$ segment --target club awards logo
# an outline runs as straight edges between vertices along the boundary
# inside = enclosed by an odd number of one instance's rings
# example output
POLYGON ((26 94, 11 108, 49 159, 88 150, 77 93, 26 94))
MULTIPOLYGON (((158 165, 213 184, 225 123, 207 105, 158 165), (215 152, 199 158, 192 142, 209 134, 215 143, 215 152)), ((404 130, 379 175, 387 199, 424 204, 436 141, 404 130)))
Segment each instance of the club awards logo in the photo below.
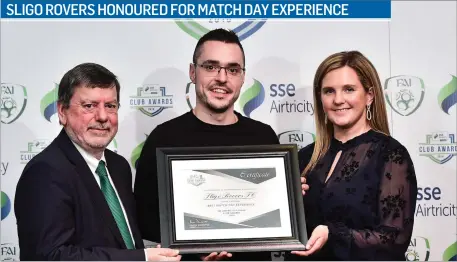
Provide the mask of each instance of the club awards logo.
POLYGON ((167 87, 159 84, 145 84, 141 87, 137 87, 137 96, 130 96, 130 106, 137 109, 144 114, 150 117, 156 116, 161 113, 164 109, 173 107, 173 96, 167 94, 167 87))
POLYGON ((28 163, 31 159, 43 150, 50 144, 49 140, 43 139, 37 139, 27 143, 27 150, 25 151, 20 151, 20 164, 24 164, 28 163))
POLYGON ((175 103, 174 96, 178 91, 183 89, 183 87, 188 81, 188 76, 182 71, 172 67, 167 67, 165 68, 158 68, 154 70, 147 76, 145 78, 140 85, 134 88, 135 95, 130 96, 129 103, 130 107, 139 111, 145 115, 152 117, 158 116, 159 114, 168 112, 172 113, 175 103))
POLYGON ((426 135, 426 142, 419 144, 419 156, 425 156, 429 158, 435 162, 439 164, 443 164, 447 162, 452 159, 452 157, 457 155, 457 144, 455 140, 455 134, 442 131, 440 132, 436 132, 426 135))
POLYGON ((189 176, 187 180, 188 184, 194 185, 195 186, 199 186, 203 184, 206 180, 203 176, 202 174, 193 174, 189 176))

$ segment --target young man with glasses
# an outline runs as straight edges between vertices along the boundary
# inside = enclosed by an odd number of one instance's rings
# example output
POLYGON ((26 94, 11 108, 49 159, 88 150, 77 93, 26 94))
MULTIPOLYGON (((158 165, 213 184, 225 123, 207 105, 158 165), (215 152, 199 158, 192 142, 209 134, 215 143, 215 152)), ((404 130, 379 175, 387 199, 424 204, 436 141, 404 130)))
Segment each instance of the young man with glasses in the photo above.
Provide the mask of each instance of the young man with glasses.
MULTIPOLYGON (((245 77, 245 57, 243 48, 237 36, 234 32, 221 29, 216 29, 205 34, 197 43, 189 70, 190 78, 195 85, 196 95, 196 105, 194 109, 178 117, 157 126, 147 138, 137 165, 134 191, 137 207, 140 230, 144 239, 160 243, 160 223, 157 176, 162 174, 157 174, 156 161, 156 147, 228 146, 279 144, 277 136, 272 128, 268 125, 243 116, 234 110, 234 105, 239 96, 245 77)), ((271 252, 253 252, 228 254, 225 252, 202 255, 199 259, 208 260, 228 259, 235 260, 251 260, 262 261, 271 260, 271 252)), ((183 256, 183 261, 191 258, 183 256)))

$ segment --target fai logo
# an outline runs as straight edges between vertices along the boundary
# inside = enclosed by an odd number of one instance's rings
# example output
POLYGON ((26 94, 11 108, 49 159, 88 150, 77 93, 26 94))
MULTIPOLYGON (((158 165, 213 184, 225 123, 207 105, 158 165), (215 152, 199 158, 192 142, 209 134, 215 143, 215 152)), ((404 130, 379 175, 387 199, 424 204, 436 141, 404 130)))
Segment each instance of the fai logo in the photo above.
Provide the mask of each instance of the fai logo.
POLYGON ((300 149, 314 142, 315 142, 315 135, 312 133, 306 131, 296 130, 289 130, 291 131, 286 131, 279 134, 278 138, 281 144, 297 144, 298 149, 300 149))
POLYGON ((453 105, 457 104, 457 77, 453 75, 451 81, 442 88, 439 93, 438 98, 438 102, 441 109, 447 114, 449 114, 449 110, 453 105))
POLYGON ((197 22, 191 19, 188 20, 176 21, 176 24, 185 32, 192 37, 198 40, 205 34, 210 31, 214 29, 222 27, 229 28, 235 32, 238 36, 241 41, 249 37, 259 30, 266 22, 266 20, 250 20, 242 22, 236 22, 229 19, 222 19, 217 18, 213 19, 209 19, 208 21, 204 22, 201 21, 197 22))
POLYGON ((1 192, 1 220, 3 220, 7 217, 11 210, 11 202, 7 194, 2 191, 1 192))
POLYGON ((11 243, 2 243, 1 246, 1 260, 4 261, 19 261, 19 248, 17 244, 11 243))
POLYGON ((35 140, 31 142, 28 143, 28 147, 26 151, 20 151, 20 164, 24 164, 28 163, 31 159, 43 150, 49 145, 49 141, 48 140, 44 140, 40 139, 42 140, 35 140))
POLYGON ((453 156, 457 155, 457 145, 455 141, 455 134, 450 134, 447 132, 434 132, 434 133, 426 135, 426 143, 419 143, 419 155, 428 157, 436 163, 443 164, 449 161, 453 156))
POLYGON ((18 84, 6 83, 1 83, 0 109, 1 115, 1 123, 8 124, 12 123, 20 117, 24 111, 26 107, 27 101, 27 92, 26 87, 18 84))
POLYGON ((206 181, 202 174, 193 174, 192 176, 191 174, 187 180, 188 183, 193 185, 196 186, 200 186, 202 184, 206 181))
POLYGON ((397 113, 403 116, 408 116, 415 112, 419 107, 423 101, 425 92, 425 88, 423 80, 414 76, 410 76, 402 75, 393 77, 387 79, 385 83, 385 96, 388 103, 393 110, 397 113))
POLYGON ((41 99, 40 106, 40 111, 42 116, 49 122, 51 122, 51 117, 57 113, 57 109, 58 91, 59 86, 55 83, 54 85, 54 89, 53 89, 49 92, 41 99))
POLYGON ((157 84, 146 84, 141 87, 137 87, 137 96, 130 96, 130 106, 139 110, 144 114, 151 117, 155 116, 162 112, 164 109, 173 107, 173 96, 166 93, 167 87, 157 84))
POLYGON ((410 244, 406 252, 405 253, 405 257, 407 261, 428 261, 430 257, 430 244, 428 239, 423 237, 417 236, 419 237, 412 238, 410 242, 410 244))

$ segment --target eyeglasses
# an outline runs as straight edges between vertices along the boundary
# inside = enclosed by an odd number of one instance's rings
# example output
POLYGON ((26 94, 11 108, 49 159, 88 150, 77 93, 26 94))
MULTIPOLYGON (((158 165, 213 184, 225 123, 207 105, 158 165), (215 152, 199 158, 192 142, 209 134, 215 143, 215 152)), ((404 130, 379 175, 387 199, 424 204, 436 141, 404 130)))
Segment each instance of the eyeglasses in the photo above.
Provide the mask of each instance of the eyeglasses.
MULTIPOLYGON (((82 103, 78 105, 87 113, 92 113, 100 109, 97 103, 82 103)), ((119 109, 120 105, 119 103, 105 103, 104 105, 106 112, 111 114, 113 113, 117 113, 119 109)))
POLYGON ((225 69, 227 76, 238 77, 239 77, 245 72, 245 68, 241 68, 240 66, 229 66, 225 67, 217 65, 207 64, 193 64, 200 67, 204 69, 207 75, 210 76, 214 77, 218 75, 220 73, 221 69, 225 69))

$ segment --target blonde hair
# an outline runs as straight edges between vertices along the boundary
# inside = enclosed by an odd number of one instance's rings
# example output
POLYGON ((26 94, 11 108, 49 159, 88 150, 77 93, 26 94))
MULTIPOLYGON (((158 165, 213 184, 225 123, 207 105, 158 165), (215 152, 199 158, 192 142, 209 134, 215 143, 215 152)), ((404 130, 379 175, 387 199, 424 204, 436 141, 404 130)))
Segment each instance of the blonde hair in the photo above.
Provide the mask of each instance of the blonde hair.
POLYGON ((325 115, 320 95, 323 79, 330 71, 347 66, 353 69, 357 74, 362 85, 367 92, 371 89, 374 97, 371 105, 372 117, 368 123, 373 130, 379 132, 390 135, 384 97, 382 87, 378 73, 373 65, 364 55, 357 51, 350 51, 346 52, 340 52, 329 56, 321 63, 316 72, 313 85, 313 90, 315 110, 316 139, 312 156, 310 161, 303 171, 302 175, 304 175, 314 168, 317 162, 325 155, 329 148, 333 135, 333 126, 331 123, 325 124, 325 115))

